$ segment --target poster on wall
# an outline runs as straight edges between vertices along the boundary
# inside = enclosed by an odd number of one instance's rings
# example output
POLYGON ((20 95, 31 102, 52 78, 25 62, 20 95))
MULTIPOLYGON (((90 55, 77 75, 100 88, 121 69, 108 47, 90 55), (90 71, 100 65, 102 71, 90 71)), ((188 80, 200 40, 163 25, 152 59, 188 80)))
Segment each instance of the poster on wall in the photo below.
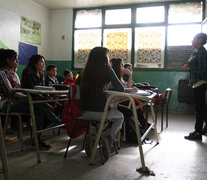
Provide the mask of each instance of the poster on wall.
POLYGON ((22 65, 27 65, 29 58, 33 55, 38 54, 38 50, 37 46, 32 46, 34 45, 27 44, 20 42, 19 45, 19 64, 22 65))
POLYGON ((41 23, 37 21, 22 16, 21 19, 20 29, 20 33, 21 41, 33 44, 40 45, 41 45, 41 23))
POLYGON ((4 49, 8 49, 8 48, 0 39, 0 49, 3 48, 4 49))

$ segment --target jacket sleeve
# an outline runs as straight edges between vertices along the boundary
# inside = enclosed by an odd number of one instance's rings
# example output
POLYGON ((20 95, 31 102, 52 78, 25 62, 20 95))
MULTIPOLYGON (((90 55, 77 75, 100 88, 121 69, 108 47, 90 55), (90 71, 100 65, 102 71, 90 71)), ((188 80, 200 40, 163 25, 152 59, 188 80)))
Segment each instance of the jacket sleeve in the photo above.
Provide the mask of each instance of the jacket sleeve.
POLYGON ((12 87, 10 82, 8 78, 7 77, 6 73, 4 71, 0 71, 0 79, 1 83, 5 88, 3 89, 7 89, 9 92, 12 87))
POLYGON ((113 69, 111 67, 110 72, 110 73, 112 88, 111 86, 110 90, 115 91, 123 92, 124 91, 124 87, 121 82, 116 75, 113 69))

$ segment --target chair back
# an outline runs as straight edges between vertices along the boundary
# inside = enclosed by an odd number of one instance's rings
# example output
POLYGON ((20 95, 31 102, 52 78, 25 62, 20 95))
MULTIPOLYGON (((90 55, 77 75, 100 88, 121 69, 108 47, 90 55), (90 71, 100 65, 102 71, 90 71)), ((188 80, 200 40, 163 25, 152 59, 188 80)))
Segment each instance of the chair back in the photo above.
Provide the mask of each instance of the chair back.
POLYGON ((71 99, 80 100, 80 89, 79 85, 70 85, 69 88, 69 92, 68 97, 70 102, 71 99))
POLYGON ((69 101, 65 103, 62 113, 62 118, 64 121, 67 133, 69 137, 75 138, 83 134, 86 130, 87 122, 85 122, 77 121, 78 118, 82 117, 82 112, 80 108, 80 90, 78 85, 70 85, 69 89, 69 93, 68 95, 69 101), (73 129, 74 125, 75 127, 75 132, 73 129))
POLYGON ((172 92, 172 89, 171 88, 167 88, 165 91, 165 95, 166 105, 170 104, 169 103, 172 92))

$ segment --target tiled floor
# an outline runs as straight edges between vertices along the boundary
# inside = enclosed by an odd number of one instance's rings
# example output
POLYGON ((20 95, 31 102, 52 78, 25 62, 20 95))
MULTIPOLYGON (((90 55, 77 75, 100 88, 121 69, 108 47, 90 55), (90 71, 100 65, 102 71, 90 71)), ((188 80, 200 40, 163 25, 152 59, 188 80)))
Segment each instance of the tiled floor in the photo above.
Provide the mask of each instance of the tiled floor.
MULTIPOLYGON (((199 142, 189 141, 184 139, 184 136, 193 130, 195 115, 177 114, 169 113, 169 127, 159 134, 160 142, 157 146, 154 140, 152 144, 147 144, 143 145, 146 166, 154 172, 156 176, 148 176, 142 175, 135 170, 141 166, 139 152, 137 145, 128 143, 122 143, 121 148, 116 156, 113 153, 109 160, 102 166, 98 152, 93 166, 89 166, 89 158, 86 156, 84 151, 80 151, 82 144, 82 138, 74 140, 66 159, 63 158, 68 138, 63 128, 60 136, 53 136, 52 132, 48 132, 45 136, 45 138, 52 147, 49 151, 42 151, 41 154, 42 163, 37 164, 35 149, 31 147, 29 136, 27 138, 24 144, 25 151, 20 152, 20 146, 18 142, 6 142, 7 153, 11 179, 18 180, 44 180, 48 179, 61 180, 74 180, 78 179, 83 180, 141 180, 145 179, 162 180, 207 180, 207 138, 203 135, 203 140, 199 142)), ((152 132, 149 138, 153 140, 153 134, 152 132)), ((158 132, 160 129, 160 125, 158 122, 158 132)), ((3 179, 3 175, 0 175, 0 179, 3 179)))

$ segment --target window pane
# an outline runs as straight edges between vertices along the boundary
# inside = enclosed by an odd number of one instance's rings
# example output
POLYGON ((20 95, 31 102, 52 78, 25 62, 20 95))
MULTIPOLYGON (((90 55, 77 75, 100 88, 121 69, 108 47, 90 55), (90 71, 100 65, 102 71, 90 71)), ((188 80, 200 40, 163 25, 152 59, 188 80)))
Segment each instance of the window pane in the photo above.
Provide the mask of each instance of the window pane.
POLYGON ((81 10, 76 12, 75 23, 75 28, 79 28, 94 27, 100 27, 102 23, 102 17, 101 10, 99 9, 95 9, 97 10, 81 10))
POLYGON ((111 51, 109 52, 110 58, 121 58, 126 62, 130 62, 131 56, 130 51, 131 53, 131 29, 107 29, 105 30, 104 31, 104 46, 108 48, 111 51))
POLYGON ((89 53, 91 50, 93 48, 101 45, 101 30, 79 30, 75 31, 75 54, 74 67, 77 68, 82 68, 84 67, 86 62, 88 58, 89 53))
POLYGON ((169 7, 168 22, 171 23, 176 23, 193 22, 201 22, 202 20, 202 7, 200 2, 194 2, 190 3, 174 4, 171 4, 169 7))
POLYGON ((165 37, 165 27, 146 27, 142 28, 136 28, 135 31, 135 62, 134 66, 136 67, 143 68, 163 68, 164 66, 164 57, 165 37))
POLYGON ((157 6, 155 7, 151 7, 137 8, 136 17, 136 23, 151 23, 160 22, 164 22, 164 6, 157 6))
POLYGON ((167 68, 170 69, 178 69, 180 70, 182 65, 186 64, 190 56, 194 50, 195 49, 191 46, 168 46, 167 49, 167 68))
POLYGON ((131 23, 131 9, 117 9, 115 10, 106 10, 105 19, 105 24, 127 24, 131 23))
POLYGON ((201 32, 201 25, 171 25, 173 26, 168 26, 168 46, 186 45, 191 45, 191 42, 193 38, 197 33, 201 32))

